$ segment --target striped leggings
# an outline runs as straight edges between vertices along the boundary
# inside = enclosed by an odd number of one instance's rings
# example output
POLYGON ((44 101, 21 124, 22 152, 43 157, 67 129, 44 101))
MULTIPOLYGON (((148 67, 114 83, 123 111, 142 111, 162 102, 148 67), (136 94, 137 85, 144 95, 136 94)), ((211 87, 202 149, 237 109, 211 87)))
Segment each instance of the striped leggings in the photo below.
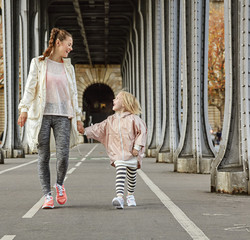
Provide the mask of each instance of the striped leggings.
POLYGON ((123 196, 124 194, 124 189, 126 177, 127 177, 127 192, 130 194, 134 194, 134 192, 136 185, 136 176, 137 170, 136 168, 132 168, 120 165, 116 167, 116 192, 117 196, 123 196))

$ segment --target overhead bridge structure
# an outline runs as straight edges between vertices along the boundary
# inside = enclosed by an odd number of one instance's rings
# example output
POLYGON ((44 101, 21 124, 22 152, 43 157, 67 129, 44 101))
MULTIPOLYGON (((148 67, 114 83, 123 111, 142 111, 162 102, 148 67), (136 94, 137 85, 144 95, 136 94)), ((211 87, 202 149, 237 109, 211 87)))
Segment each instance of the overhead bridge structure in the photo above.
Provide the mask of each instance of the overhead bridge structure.
MULTIPOLYGON (((218 153, 214 149, 209 131, 207 90, 208 60, 208 34, 209 0, 46 0, 2 0, 2 17, 4 49, 5 111, 5 128, 1 147, 3 164, 5 157, 13 157, 23 155, 28 152, 25 139, 27 129, 20 130, 17 124, 18 112, 18 104, 24 88, 31 59, 41 54, 47 46, 50 30, 54 27, 66 29, 73 35, 73 50, 70 56, 73 66, 82 65, 91 69, 100 67, 119 66, 121 86, 135 95, 142 104, 142 118, 146 121, 148 128, 147 155, 156 158, 158 162, 174 163, 174 170, 178 172, 195 173, 211 173, 211 191, 230 193, 243 193, 250 194, 249 167, 250 155, 250 131, 249 127, 250 105, 250 66, 249 62, 250 44, 250 6, 247 0, 228 0, 224 2, 225 30, 225 60, 226 82, 225 111, 221 144, 218 153)), ((107 83, 99 77, 93 84, 107 83)), ((84 112, 84 104, 79 104, 84 112)), ((83 77, 82 83, 87 79, 83 77)))

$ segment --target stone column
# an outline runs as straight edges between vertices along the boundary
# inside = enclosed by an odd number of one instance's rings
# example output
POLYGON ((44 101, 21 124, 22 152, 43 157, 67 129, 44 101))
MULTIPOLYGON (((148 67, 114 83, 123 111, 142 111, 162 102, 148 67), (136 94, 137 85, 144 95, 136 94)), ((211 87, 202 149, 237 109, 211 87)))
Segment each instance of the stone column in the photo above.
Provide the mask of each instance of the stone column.
POLYGON ((225 63, 226 81, 225 110, 221 145, 217 156, 212 164, 211 179, 211 191, 227 193, 246 193, 250 194, 249 169, 250 150, 249 125, 249 96, 250 89, 249 80, 250 73, 249 66, 249 20, 250 18, 249 13, 250 9, 248 1, 244 0, 238 1, 229 0, 224 2, 225 15, 225 63))
POLYGON ((148 108, 147 115, 148 139, 147 143, 148 145, 148 150, 147 152, 148 156, 152 156, 155 157, 156 155, 156 137, 155 130, 156 132, 155 119, 156 119, 155 114, 155 102, 154 87, 155 89, 154 82, 154 69, 153 48, 153 15, 153 7, 154 1, 150 0, 147 0, 147 19, 146 17, 147 25, 147 30, 146 28, 147 35, 146 39, 147 43, 146 42, 147 60, 147 93, 147 110, 148 108))
POLYGON ((171 0, 167 2, 165 8, 165 22, 167 23, 164 30, 165 33, 166 43, 165 49, 166 53, 166 61, 165 65, 166 79, 166 91, 164 95, 166 96, 166 109, 164 110, 166 117, 166 122, 165 126, 163 130, 161 146, 157 158, 158 162, 173 162, 174 153, 178 145, 179 139, 179 123, 178 119, 179 107, 178 101, 180 101, 179 94, 180 89, 179 82, 180 75, 179 66, 179 56, 181 55, 181 51, 179 45, 179 31, 180 27, 179 23, 180 19, 180 5, 179 0, 171 0))
POLYGON ((3 139, 3 147, 4 153, 6 157, 24 157, 24 151, 21 144, 20 134, 19 127, 17 124, 18 117, 19 115, 18 111, 19 97, 19 35, 19 18, 20 8, 19 1, 11 0, 2 0, 3 18, 3 35, 4 57, 5 88, 5 116, 6 126, 3 139))
POLYGON ((183 25, 184 29, 182 30, 183 46, 186 46, 182 50, 186 60, 184 67, 183 92, 183 119, 180 142, 174 156, 175 171, 179 172, 200 173, 209 173, 212 160, 214 157, 214 150, 212 146, 210 137, 208 136, 209 132, 207 113, 208 106, 206 103, 204 92, 207 86, 207 73, 208 29, 209 5, 209 0, 193 1, 182 0, 181 5, 185 6, 182 10, 183 21, 185 21, 183 25))

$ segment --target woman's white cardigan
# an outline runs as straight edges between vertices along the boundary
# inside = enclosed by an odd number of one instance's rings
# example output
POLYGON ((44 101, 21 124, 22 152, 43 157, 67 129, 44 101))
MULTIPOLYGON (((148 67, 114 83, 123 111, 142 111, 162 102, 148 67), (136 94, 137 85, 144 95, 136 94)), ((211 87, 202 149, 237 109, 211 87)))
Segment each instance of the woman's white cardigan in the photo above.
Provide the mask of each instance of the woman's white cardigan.
MULTIPOLYGON (((39 57, 37 57, 32 59, 30 66, 30 69, 25 87, 25 91, 22 99, 18 107, 20 112, 28 112, 28 118, 26 124, 26 131, 28 143, 31 151, 36 151, 38 143, 38 135, 40 131, 41 126, 46 102, 46 80, 47 58, 43 61, 39 61, 39 57)), ((78 100, 76 83, 74 67, 71 63, 70 59, 63 59, 66 74, 68 82, 69 90, 70 95, 74 114, 74 116, 71 120, 71 128, 70 145, 71 147, 77 144, 78 133, 77 128, 77 120, 81 120, 81 110, 78 106, 78 100)))

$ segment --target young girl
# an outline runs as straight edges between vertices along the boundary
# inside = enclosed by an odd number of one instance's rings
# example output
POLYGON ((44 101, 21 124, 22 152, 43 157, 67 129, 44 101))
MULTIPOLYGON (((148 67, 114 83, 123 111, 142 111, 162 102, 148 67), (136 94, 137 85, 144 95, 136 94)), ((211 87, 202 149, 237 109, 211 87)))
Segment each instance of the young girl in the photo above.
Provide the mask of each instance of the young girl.
POLYGON ((18 124, 23 127, 27 119, 27 137, 29 146, 32 151, 38 148, 38 171, 44 195, 45 195, 45 201, 42 208, 54 208, 54 201, 51 194, 50 173, 49 160, 50 162, 50 137, 51 129, 53 129, 56 144, 57 170, 57 179, 56 188, 57 194, 56 199, 58 203, 62 205, 66 203, 67 197, 63 183, 68 167, 69 147, 77 144, 77 130, 82 134, 84 130, 81 120, 81 110, 78 106, 77 91, 74 69, 67 57, 72 50, 73 40, 71 34, 64 30, 56 28, 53 28, 50 36, 49 45, 41 57, 37 57, 32 59, 29 73, 25 88, 24 95, 19 105, 19 109, 21 113, 18 120, 18 124))
POLYGON ((145 148, 147 131, 145 123, 135 114, 139 114, 141 111, 140 105, 136 98, 131 94, 122 90, 113 101, 113 109, 115 113, 102 122, 86 128, 84 134, 88 137, 100 141, 106 148, 112 166, 116 167, 116 196, 111 203, 119 209, 124 209, 124 200, 123 200, 125 180, 127 177, 127 206, 136 206, 134 195, 134 191, 136 186, 136 178, 137 168, 140 168, 145 148))

